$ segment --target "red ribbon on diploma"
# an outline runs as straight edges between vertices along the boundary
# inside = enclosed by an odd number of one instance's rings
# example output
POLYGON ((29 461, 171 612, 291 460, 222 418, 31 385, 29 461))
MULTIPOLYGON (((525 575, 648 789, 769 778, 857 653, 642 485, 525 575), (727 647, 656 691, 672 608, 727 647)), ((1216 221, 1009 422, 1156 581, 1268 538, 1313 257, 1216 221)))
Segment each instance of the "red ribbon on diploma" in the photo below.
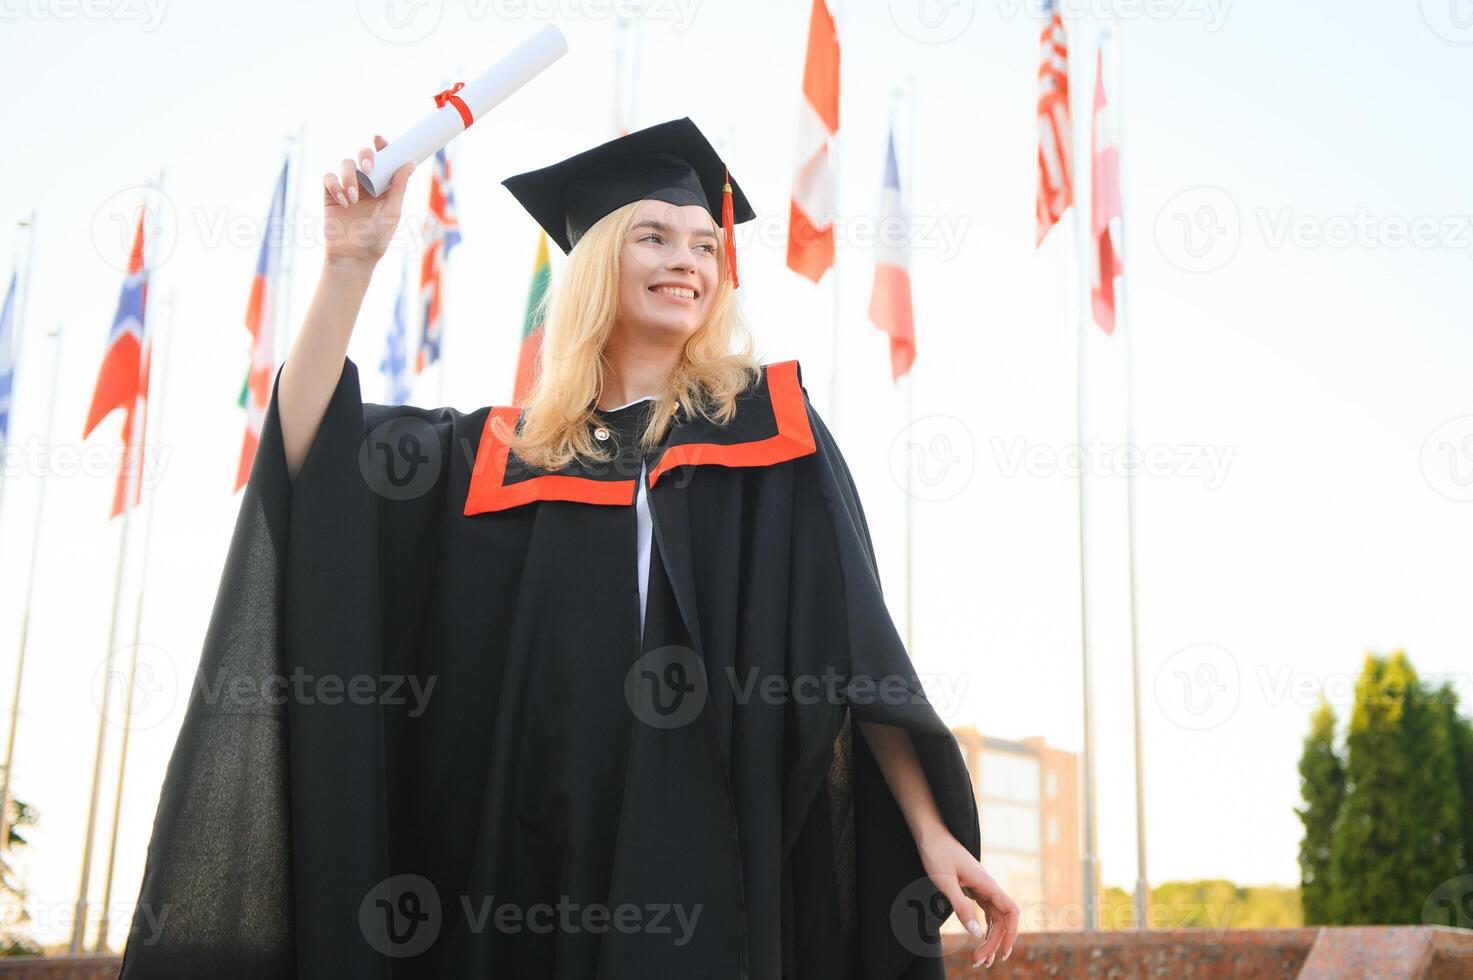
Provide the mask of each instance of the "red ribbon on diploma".
POLYGON ((456 82, 452 88, 441 91, 433 96, 437 108, 443 107, 447 102, 453 105, 459 113, 463 121, 464 127, 468 128, 475 120, 465 102, 454 94, 464 87, 464 82, 456 82))

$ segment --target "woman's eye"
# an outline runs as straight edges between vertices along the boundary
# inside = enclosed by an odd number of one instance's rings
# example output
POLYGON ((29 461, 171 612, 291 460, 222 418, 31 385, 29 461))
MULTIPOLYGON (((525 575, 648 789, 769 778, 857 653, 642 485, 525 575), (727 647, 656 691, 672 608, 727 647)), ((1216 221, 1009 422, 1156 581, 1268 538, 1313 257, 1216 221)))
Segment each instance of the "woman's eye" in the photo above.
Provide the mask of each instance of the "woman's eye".
MULTIPOLYGON (((664 241, 659 234, 651 232, 640 237, 637 241, 642 242, 652 241, 658 244, 664 244, 664 241)), ((695 247, 704 249, 710 254, 717 254, 717 248, 714 244, 707 242, 701 242, 695 247)))

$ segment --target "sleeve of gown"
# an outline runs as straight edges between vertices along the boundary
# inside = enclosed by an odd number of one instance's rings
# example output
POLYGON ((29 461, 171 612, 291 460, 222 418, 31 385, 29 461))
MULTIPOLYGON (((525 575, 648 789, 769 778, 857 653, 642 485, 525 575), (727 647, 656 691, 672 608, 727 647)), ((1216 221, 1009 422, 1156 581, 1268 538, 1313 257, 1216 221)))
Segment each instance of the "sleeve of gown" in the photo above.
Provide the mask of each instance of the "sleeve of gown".
POLYGON ((382 721, 375 708, 318 685, 323 678, 378 677, 379 536, 387 506, 399 507, 405 523, 429 521, 442 504, 444 480, 410 500, 388 504, 374 485, 373 434, 399 415, 424 421, 435 415, 419 408, 362 404, 354 362, 348 359, 296 481, 288 476, 274 387, 230 542, 189 702, 162 786, 120 977, 206 976, 216 980, 338 975, 387 976, 385 959, 356 959, 371 952, 358 931, 358 905, 380 875, 386 846, 382 721))
MULTIPOLYGON (((908 826, 856 721, 894 725, 908 732, 942 817, 958 841, 980 859, 980 829, 973 787, 960 747, 927 696, 885 604, 868 526, 853 478, 835 440, 810 402, 806 405, 817 451, 801 459, 796 486, 789 637, 794 666, 801 673, 829 671, 837 675, 840 710, 806 712, 797 722, 800 753, 789 771, 785 844, 832 852, 837 881, 807 899, 826 903, 832 891, 844 908, 838 914, 859 948, 858 974, 869 980, 940 975, 939 927, 953 908, 927 878, 908 826), (816 828, 812 813, 827 814, 827 828, 816 828)), ((793 851, 798 866, 817 858, 793 851)))

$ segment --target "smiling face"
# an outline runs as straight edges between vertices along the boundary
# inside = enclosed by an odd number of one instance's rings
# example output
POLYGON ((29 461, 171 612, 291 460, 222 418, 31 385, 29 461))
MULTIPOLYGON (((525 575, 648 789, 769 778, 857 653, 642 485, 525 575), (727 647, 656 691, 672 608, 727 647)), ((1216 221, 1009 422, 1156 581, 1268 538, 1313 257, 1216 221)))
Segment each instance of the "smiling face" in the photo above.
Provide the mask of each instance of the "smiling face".
POLYGON ((620 285, 618 328, 640 334, 653 333, 682 340, 696 331, 706 320, 719 279, 717 230, 710 214, 700 205, 676 205, 654 200, 641 201, 631 225, 620 246, 620 285))

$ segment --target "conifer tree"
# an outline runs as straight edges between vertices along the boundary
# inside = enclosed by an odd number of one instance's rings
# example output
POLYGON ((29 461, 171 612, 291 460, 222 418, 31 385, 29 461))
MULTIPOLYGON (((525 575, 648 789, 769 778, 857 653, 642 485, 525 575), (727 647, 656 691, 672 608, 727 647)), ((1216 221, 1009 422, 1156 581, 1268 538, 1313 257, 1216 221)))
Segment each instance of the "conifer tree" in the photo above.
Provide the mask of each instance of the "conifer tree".
POLYGON ((1295 811, 1304 825, 1304 837, 1300 846, 1301 896, 1305 925, 1331 923, 1330 848, 1333 829, 1341 810, 1345 794, 1345 767, 1335 749, 1335 714, 1323 695, 1311 719, 1311 729, 1305 740, 1299 768, 1304 806, 1295 811))
POLYGON ((1462 818, 1453 738, 1446 709, 1422 684, 1404 654, 1399 650, 1383 659, 1368 654, 1358 683, 1346 743, 1346 794, 1341 816, 1332 833, 1330 853, 1330 920, 1342 924, 1406 924, 1420 921, 1423 904, 1436 885, 1455 873, 1461 850, 1462 818))

